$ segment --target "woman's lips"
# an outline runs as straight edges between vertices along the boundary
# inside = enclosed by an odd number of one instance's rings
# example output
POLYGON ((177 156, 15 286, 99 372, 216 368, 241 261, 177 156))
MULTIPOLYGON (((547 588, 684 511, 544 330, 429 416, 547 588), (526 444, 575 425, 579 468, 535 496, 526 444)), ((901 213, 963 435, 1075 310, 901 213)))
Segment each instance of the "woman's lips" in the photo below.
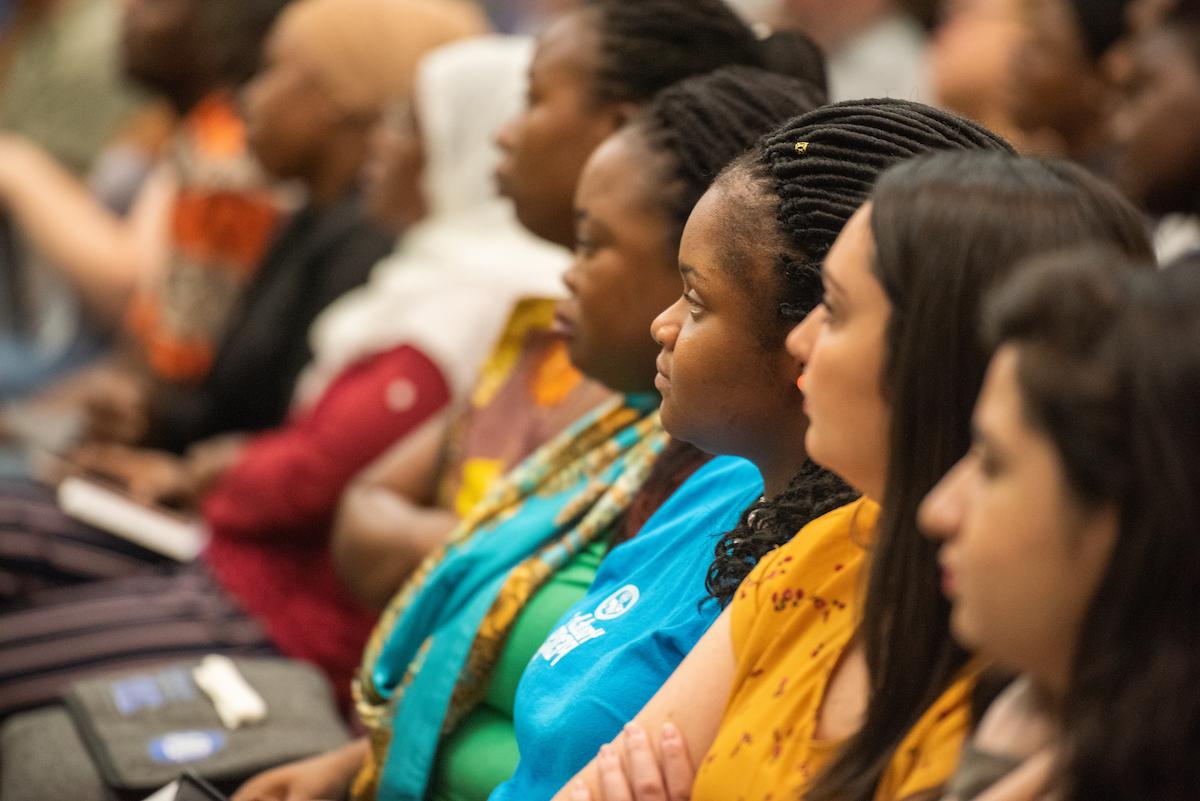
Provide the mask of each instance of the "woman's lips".
POLYGON ((493 174, 497 191, 500 196, 507 198, 511 197, 511 171, 505 161, 500 166, 496 168, 493 174))
POLYGON ((656 388, 662 391, 670 387, 670 372, 664 362, 661 353, 656 362, 657 373, 655 379, 655 384, 656 388))
POLYGON ((576 324, 573 316, 563 309, 559 308, 555 313, 552 325, 552 331, 556 334, 566 337, 570 337, 574 335, 576 324))
POLYGON ((940 562, 941 578, 941 588, 944 595, 948 598, 952 600, 957 596, 957 578, 953 569, 943 562, 940 562))

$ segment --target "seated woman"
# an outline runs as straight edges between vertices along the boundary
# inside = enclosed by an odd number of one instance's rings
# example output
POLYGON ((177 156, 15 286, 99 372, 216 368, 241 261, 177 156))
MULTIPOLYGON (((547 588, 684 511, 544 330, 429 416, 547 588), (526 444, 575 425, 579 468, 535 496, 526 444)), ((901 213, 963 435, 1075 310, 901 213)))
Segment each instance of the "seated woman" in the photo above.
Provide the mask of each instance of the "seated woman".
MULTIPOLYGON (((519 104, 529 52, 528 41, 488 40, 457 45, 430 58, 418 81, 430 145, 425 178, 432 189, 432 216, 410 232, 397 255, 381 264, 369 285, 317 324, 317 343, 324 357, 313 371, 316 401, 297 411, 287 426, 252 438, 240 450, 235 463, 202 498, 202 514, 213 535, 201 566, 176 574, 133 578, 124 589, 109 582, 32 599, 33 609, 4 615, 5 656, 0 659, 0 707, 12 708, 52 699, 78 671, 205 650, 237 649, 270 643, 287 654, 313 660, 327 671, 347 701, 349 680, 375 616, 349 598, 333 572, 327 545, 336 503, 347 481, 397 439, 417 430, 456 397, 461 400, 516 296, 555 289, 564 263, 560 251, 532 238, 514 223, 510 207, 486 189, 496 157, 461 160, 459 148, 485 153, 496 128, 519 104), (78 654, 65 647, 57 664, 39 644, 49 638, 67 643, 100 631, 133 630, 148 619, 172 621, 170 647, 115 641, 77 661, 78 654), (43 614, 51 606, 63 612, 89 602, 90 594, 150 596, 122 619, 97 620, 85 630, 66 627, 61 616, 43 614), (366 331, 339 323, 345 311, 356 317, 361 312, 366 331), (428 314, 444 322, 469 314, 462 326, 430 327, 428 314), (511 259, 507 272, 495 268, 497 256, 511 259), (442 111, 470 106, 473 117, 442 111)), ((36 548, 59 548, 68 574, 75 561, 66 556, 104 549, 109 538, 72 529, 57 540, 48 531, 34 531, 24 538, 36 548)), ((5 533, 6 541, 17 542, 19 532, 5 533)))
POLYGON ((315 318, 335 300, 365 281, 373 266, 394 248, 394 229, 368 214, 358 190, 372 132, 388 104, 410 102, 418 62, 437 46, 483 32, 473 10, 451 3, 375 0, 300 0, 284 10, 267 39, 264 68, 243 92, 248 141, 253 153, 274 178, 302 182, 305 204, 293 214, 245 286, 222 328, 210 365, 200 382, 160 386, 150 397, 143 443, 176 453, 217 434, 254 432, 282 425, 287 415, 297 376, 314 355, 306 333, 315 318))
MULTIPOLYGON (((576 234, 574 196, 582 166, 596 146, 662 89, 689 75, 707 73, 725 64, 773 65, 769 68, 824 86, 823 63, 818 48, 801 36, 779 36, 761 42, 721 0, 596 0, 569 12, 542 32, 530 72, 529 106, 500 133, 498 142, 506 155, 496 175, 503 192, 513 199, 518 218, 528 229, 551 241, 574 247, 576 234)), ((409 528, 429 522, 420 501, 429 494, 424 478, 430 471, 419 466, 437 458, 437 447, 414 447, 389 452, 346 497, 334 545, 340 567, 371 605, 384 605, 403 580, 440 539, 408 537, 409 528)), ((478 499, 477 487, 500 474, 495 465, 478 464, 463 501, 478 499)))
MULTIPOLYGON (((241 95, 249 116, 245 135, 256 157, 273 177, 304 182, 304 205, 282 226, 265 255, 239 271, 225 266, 215 277, 201 278, 185 257, 160 274, 147 275, 126 317, 152 369, 123 407, 119 396, 105 394, 102 388, 88 398, 94 437, 180 452, 201 439, 225 432, 262 430, 284 423, 295 378, 311 355, 304 335, 317 313, 347 290, 362 283, 371 267, 391 249, 391 233, 370 221, 358 204, 357 187, 369 135, 387 103, 409 98, 416 66, 423 56, 440 45, 485 32, 481 13, 465 0, 399 0, 353 0, 341 3, 301 0, 288 5, 272 29, 264 53, 265 63, 274 67, 272 81, 263 80, 264 72, 241 95), (211 331, 211 341, 195 338, 189 324, 211 331), (256 104, 281 103, 283 108, 256 110, 256 104), (330 267, 342 261, 354 264, 356 269, 330 267), (360 227, 374 226, 374 237, 365 236, 360 227)), ((237 234, 251 230, 250 222, 218 203, 202 213, 225 223, 235 248, 242 244, 237 234)), ((177 234, 185 239, 192 233, 185 228, 177 234)))
MULTIPOLYGON (((498 137, 509 158, 500 170, 506 189, 514 194, 517 215, 531 230, 569 242, 556 223, 572 219, 569 206, 558 208, 563 185, 573 188, 578 165, 591 148, 666 82, 727 63, 761 63, 764 51, 751 31, 720 0, 645 0, 634 5, 620 0, 597 0, 555 24, 540 41, 531 69, 530 107, 498 137)), ((354 449, 340 424, 310 424, 329 444, 333 456, 305 454, 293 461, 271 435, 261 439, 263 457, 257 472, 241 471, 225 480, 256 489, 242 494, 238 505, 227 504, 229 533, 215 538, 209 557, 224 549, 222 581, 237 582, 245 595, 234 600, 213 584, 207 575, 185 586, 188 592, 156 593, 145 578, 130 591, 174 602, 158 612, 146 603, 123 612, 142 611, 158 620, 183 620, 191 624, 172 634, 180 652, 193 647, 234 649, 263 643, 257 621, 245 619, 242 603, 265 616, 270 609, 269 632, 288 651, 322 662, 333 676, 349 670, 355 639, 367 614, 348 599, 328 568, 325 519, 296 536, 287 527, 263 530, 271 539, 257 542, 259 528, 244 525, 260 509, 329 515, 340 484, 313 481, 332 465, 338 471, 347 465, 346 451, 354 449), (334 628, 315 626, 299 612, 332 611, 344 625, 334 628), (253 481, 278 465, 296 468, 288 480, 253 481), (354 631, 344 641, 326 635, 354 631), (335 484, 326 507, 318 501, 335 484), (188 643, 178 642, 188 632, 188 643)), ((7 649, 25 661, 0 662, 0 683, 23 691, 25 698, 48 698, 72 677, 69 664, 50 674, 29 667, 46 656, 23 633, 32 630, 44 642, 57 634, 31 625, 60 626, 71 618, 72 596, 57 598, 62 614, 24 617, 30 628, 17 628, 14 615, 6 618, 6 632, 23 647, 7 649)), ((393 397, 385 380, 363 392, 372 408, 412 424, 429 410, 411 407, 412 394, 403 385, 393 397), (399 411, 388 405, 398 395, 399 411)), ((322 398, 348 419, 344 426, 371 447, 386 447, 376 431, 358 417, 358 399, 348 390, 331 402, 332 389, 322 398)), ((637 445, 658 423, 648 419, 656 404, 637 401, 628 413, 616 413, 617 429, 637 423, 621 446, 637 445)), ((606 417, 581 448, 599 447, 612 432, 604 429, 612 420, 606 417)), ((441 327, 453 343, 481 345, 461 328, 441 327)), ((133 644, 140 659, 168 657, 161 649, 133 644)), ((112 643, 111 662, 134 658, 127 646, 112 643)), ((629 504, 622 494, 614 506, 602 505, 599 515, 614 515, 629 504)), ((86 643, 97 642, 91 629, 71 633, 86 643)), ((596 499, 598 485, 587 485, 586 503, 596 499)), ((121 588, 99 587, 94 592, 122 594, 121 588)), ((650 437, 647 446, 653 451, 663 439, 650 437)), ((601 450, 602 461, 623 456, 601 450)), ((132 615, 121 624, 135 627, 139 619, 132 615)), ((649 349, 642 327, 639 348, 649 349)), ((519 260, 504 266, 513 271, 523 265, 519 260)), ((111 621, 102 621, 100 629, 111 630, 111 621)), ((628 479, 636 486, 642 473, 628 479)), ((54 652, 71 654, 71 647, 54 652)))
POLYGON ((443 415, 395 444, 348 483, 338 506, 331 539, 333 562, 347 590, 368 608, 383 609, 414 568, 444 541, 447 534, 480 501, 492 483, 579 418, 613 397, 612 391, 579 372, 570 362, 565 340, 554 324, 557 297, 527 297, 518 302, 482 369, 465 408, 455 415, 443 415))
POLYGON ((972 449, 925 499, 920 520, 936 543, 956 638, 1021 676, 988 710, 950 791, 955 801, 1050 798, 1060 801, 1108 798, 1189 799, 1200 785, 1200 766, 1195 757, 1200 701, 1195 682, 1200 644, 1195 619, 1200 552, 1197 548, 1200 435, 1194 401, 1200 389, 1200 285, 1195 258, 1158 274, 1132 269, 1114 254, 1086 252, 1027 267, 990 304, 987 331, 996 349, 975 411, 972 449))
MULTIPOLYGON (((1072 165, 1025 160, 1002 152, 945 154, 912 161, 888 171, 839 237, 821 271, 826 294, 821 307, 789 335, 789 349, 804 366, 802 385, 809 422, 805 443, 812 459, 841 475, 865 497, 816 521, 760 563, 733 596, 728 609, 638 718, 639 726, 603 752, 584 777, 598 794, 600 774, 608 774, 606 786, 622 786, 622 746, 629 750, 638 786, 670 781, 669 798, 802 797, 814 799, 906 799, 937 791, 955 769, 979 664, 953 643, 938 583, 936 551, 917 530, 916 511, 922 497, 969 446, 969 412, 988 358, 972 334, 984 293, 1026 256, 1086 242, 1109 243, 1134 257, 1150 256, 1139 214, 1113 190, 1072 165), (653 753, 663 755, 667 769, 660 776, 653 753)), ((837 151, 837 140, 800 135, 789 126, 768 139, 765 159, 775 170, 755 188, 787 210, 807 159, 837 151)), ((747 224, 745 242, 767 244, 766 257, 790 254, 795 238, 781 251, 747 224)), ((800 218, 784 216, 785 233, 805 235, 800 218)), ((573 792, 588 795, 582 781, 573 792)), ((627 788, 605 796, 620 799, 627 788)))
MULTIPOLYGON (((701 580, 722 593, 736 587, 760 558, 816 517, 845 503, 857 494, 808 460, 803 444, 807 424, 795 388, 799 367, 783 346, 788 330, 819 301, 816 263, 830 247, 845 217, 865 196, 864 187, 844 178, 866 176, 905 156, 938 148, 1003 147, 982 129, 930 108, 913 104, 873 101, 822 108, 793 120, 803 140, 838 138, 857 159, 833 153, 794 173, 793 197, 808 217, 804 261, 769 258, 726 261, 733 220, 774 216, 767 204, 753 204, 744 184, 727 181, 733 167, 703 197, 688 219, 679 255, 684 294, 656 319, 651 329, 662 348, 657 363, 664 426, 674 435, 713 453, 740 455, 754 462, 764 477, 766 496, 744 513, 738 527, 719 541, 699 537, 665 546, 650 529, 610 556, 586 598, 574 607, 525 671, 517 694, 518 738, 524 757, 515 775, 492 798, 548 798, 584 765, 600 744, 615 736, 695 643, 701 629, 666 658, 639 643, 636 635, 578 647, 578 656, 557 657, 556 642, 574 621, 607 603, 606 597, 636 578, 652 586, 644 574, 662 574, 674 589, 665 609, 646 609, 662 623, 633 614, 631 623, 662 639, 677 615, 701 613, 706 629, 722 608, 708 597, 701 580), (624 685, 626 673, 648 673, 636 692, 624 685), (913 134, 941 126, 941 130, 920 140, 913 134), (654 668, 617 668, 629 661, 654 668)), ((660 512, 675 511, 680 492, 660 512)))
MULTIPOLYGON (((572 360, 582 371, 625 394, 579 422, 498 482, 457 529, 448 548, 423 564, 386 611, 368 649, 356 685, 359 713, 373 736, 338 752, 272 771, 248 783, 237 795, 238 801, 292 793, 305 799, 338 796, 366 763, 354 792, 361 797, 484 798, 515 769, 517 757, 512 704, 517 681, 564 611, 586 594, 603 561, 630 580, 610 605, 557 638, 563 643, 596 640, 615 653, 628 700, 652 692, 659 665, 679 659, 712 618, 694 602, 679 604, 680 590, 700 590, 703 569, 630 574, 648 552, 661 557, 688 543, 691 555, 711 553, 713 535, 729 528, 764 489, 755 466, 738 459, 719 459, 696 470, 707 457, 683 444, 670 444, 659 422, 654 385, 656 346, 648 332, 655 313, 678 297, 677 249, 683 221, 713 175, 778 120, 817 104, 817 90, 795 80, 746 67, 693 79, 665 91, 625 130, 607 141, 587 163, 577 195, 579 245, 566 281, 572 297, 560 305, 558 314, 572 360), (707 124, 702 146, 692 134, 707 124)), ((727 351, 780 378, 753 408, 765 415, 789 400, 783 352, 763 354, 755 337, 740 335, 727 351)), ((563 659, 574 649, 563 647, 553 657, 563 659)), ((620 725, 614 714, 603 725, 620 725)))

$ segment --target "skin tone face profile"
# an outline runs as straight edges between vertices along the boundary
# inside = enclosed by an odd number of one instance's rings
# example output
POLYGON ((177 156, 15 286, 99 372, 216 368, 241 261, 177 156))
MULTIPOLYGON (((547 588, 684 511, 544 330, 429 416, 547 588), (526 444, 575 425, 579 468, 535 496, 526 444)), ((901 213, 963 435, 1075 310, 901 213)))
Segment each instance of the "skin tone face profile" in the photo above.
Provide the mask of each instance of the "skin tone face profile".
POLYGON ((804 393, 804 407, 810 421, 805 443, 810 455, 873 498, 883 498, 890 414, 878 378, 882 374, 884 329, 890 316, 890 304, 871 272, 872 247, 869 203, 852 217, 827 258, 822 271, 825 293, 821 306, 788 335, 788 350, 805 366, 801 386, 804 393))
MULTIPOLYGON (((115 137, 93 171, 60 168, 41 136, 16 125, 0 133, 0 199, 14 247, 0 270, 0 324, 24 350, 27 324, 89 340, 37 395, 0 403, 0 449, 47 447, 15 425, 40 403, 79 429, 35 487, 0 486, 0 626, 19 665, 0 650, 0 723, 59 702, 112 665, 157 668, 200 652, 305 661, 335 690, 325 704, 348 725, 339 747, 248 767, 230 801, 415 798, 511 801, 1197 801, 1200 790, 1200 0, 403 0, 428 11, 362 11, 377 0, 20 0, 0 22, 0 76, 26 80, 30 9, 115 2, 113 62, 175 121, 134 163, 115 137), (167 568, 133 551, 119 522, 93 525, 64 502, 63 479, 91 479, 205 531, 199 557, 167 568), (111 637, 170 604, 185 596, 162 626, 182 642, 111 637), (503 61, 454 61, 462 44, 506 50, 503 61), (411 46, 409 66, 377 70, 411 46), (857 75, 879 72, 875 95, 857 75)), ((21 97, 0 84, 0 115, 21 97)))
POLYGON ((762 297, 773 285, 770 260, 761 253, 734 266, 721 245, 727 221, 741 199, 735 185, 726 178, 704 195, 689 217, 679 249, 679 275, 676 300, 656 318, 650 329, 662 348, 658 356, 655 385, 663 397, 663 424, 674 434, 709 452, 744 456, 762 467, 769 497, 780 492, 797 469, 797 461, 804 461, 799 448, 780 448, 779 443, 802 443, 806 424, 794 388, 798 366, 770 334, 760 315, 768 300, 762 297))
POLYGON ((943 590, 953 603, 952 627, 957 638, 965 644, 999 657, 1006 667, 1037 676, 1042 684, 1061 695, 1066 685, 1073 654, 1069 648, 1106 565, 1116 534, 1117 512, 1109 503, 1091 509, 1072 494, 1060 457, 1048 435, 1031 425, 1023 409, 1018 376, 1021 348, 1006 344, 998 350, 990 365, 974 415, 972 449, 925 499, 920 520, 931 537, 939 540, 943 590))
POLYGON ((678 291, 669 236, 670 224, 660 196, 661 190, 650 180, 642 166, 648 153, 635 136, 625 133, 607 140, 591 157, 580 180, 576 199, 575 260, 563 279, 570 297, 560 303, 555 317, 558 330, 565 335, 573 364, 615 390, 626 392, 645 392, 652 388, 655 345, 646 333, 645 323, 678 291))
POLYGON ((530 70, 527 108, 500 131, 496 140, 505 156, 496 173, 501 192, 512 199, 520 222, 533 233, 552 242, 571 246, 576 226, 571 212, 576 183, 589 154, 626 119, 633 107, 597 104, 591 95, 599 44, 596 31, 585 12, 570 13, 548 27, 540 36, 530 70), (573 142, 573 147, 561 146, 564 141, 573 142))

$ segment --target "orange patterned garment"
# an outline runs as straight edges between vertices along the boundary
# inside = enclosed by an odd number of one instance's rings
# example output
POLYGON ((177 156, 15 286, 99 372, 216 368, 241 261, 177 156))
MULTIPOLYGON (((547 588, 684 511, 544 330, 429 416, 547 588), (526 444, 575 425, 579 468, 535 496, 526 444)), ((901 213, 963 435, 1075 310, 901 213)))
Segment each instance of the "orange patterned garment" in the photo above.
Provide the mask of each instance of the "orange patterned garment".
POLYGON ((170 212, 167 262, 159 273, 145 278, 134 297, 127 316, 127 326, 141 346, 145 362, 154 374, 168 383, 188 383, 200 381, 210 368, 216 346, 245 286, 263 261, 281 216, 279 198, 267 188, 267 179, 249 153, 242 124, 231 96, 218 92, 199 103, 186 117, 167 157, 177 184, 177 194, 170 212))
MULTIPOLYGON (((859 621, 869 546, 879 515, 878 505, 861 498, 810 523, 789 543, 766 556, 742 585, 731 607, 731 630, 737 666, 732 692, 718 734, 699 767, 692 797, 696 801, 790 801, 803 798, 813 778, 833 759, 839 743, 814 739, 818 714, 830 676, 854 636, 859 621)), ((896 801, 943 784, 953 772, 968 724, 970 696, 977 670, 972 666, 950 687, 907 735, 888 767, 876 795, 877 801, 896 801)))

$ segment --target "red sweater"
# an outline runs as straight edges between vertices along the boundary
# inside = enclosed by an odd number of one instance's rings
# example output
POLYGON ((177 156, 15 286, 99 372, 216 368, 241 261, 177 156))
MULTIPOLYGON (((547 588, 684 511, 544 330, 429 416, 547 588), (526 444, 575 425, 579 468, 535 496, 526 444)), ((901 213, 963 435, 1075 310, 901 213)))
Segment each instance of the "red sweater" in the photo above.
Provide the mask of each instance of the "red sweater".
POLYGON ((365 359, 342 372, 313 408, 293 416, 284 427, 254 437, 237 463, 204 499, 203 514, 213 536, 204 558, 216 578, 265 628, 272 641, 287 655, 315 662, 326 671, 344 703, 348 701, 350 680, 377 615, 352 600, 334 573, 329 548, 330 530, 339 499, 348 482, 379 455, 442 408, 449 401, 449 388, 439 368, 417 349, 405 345, 365 359))

